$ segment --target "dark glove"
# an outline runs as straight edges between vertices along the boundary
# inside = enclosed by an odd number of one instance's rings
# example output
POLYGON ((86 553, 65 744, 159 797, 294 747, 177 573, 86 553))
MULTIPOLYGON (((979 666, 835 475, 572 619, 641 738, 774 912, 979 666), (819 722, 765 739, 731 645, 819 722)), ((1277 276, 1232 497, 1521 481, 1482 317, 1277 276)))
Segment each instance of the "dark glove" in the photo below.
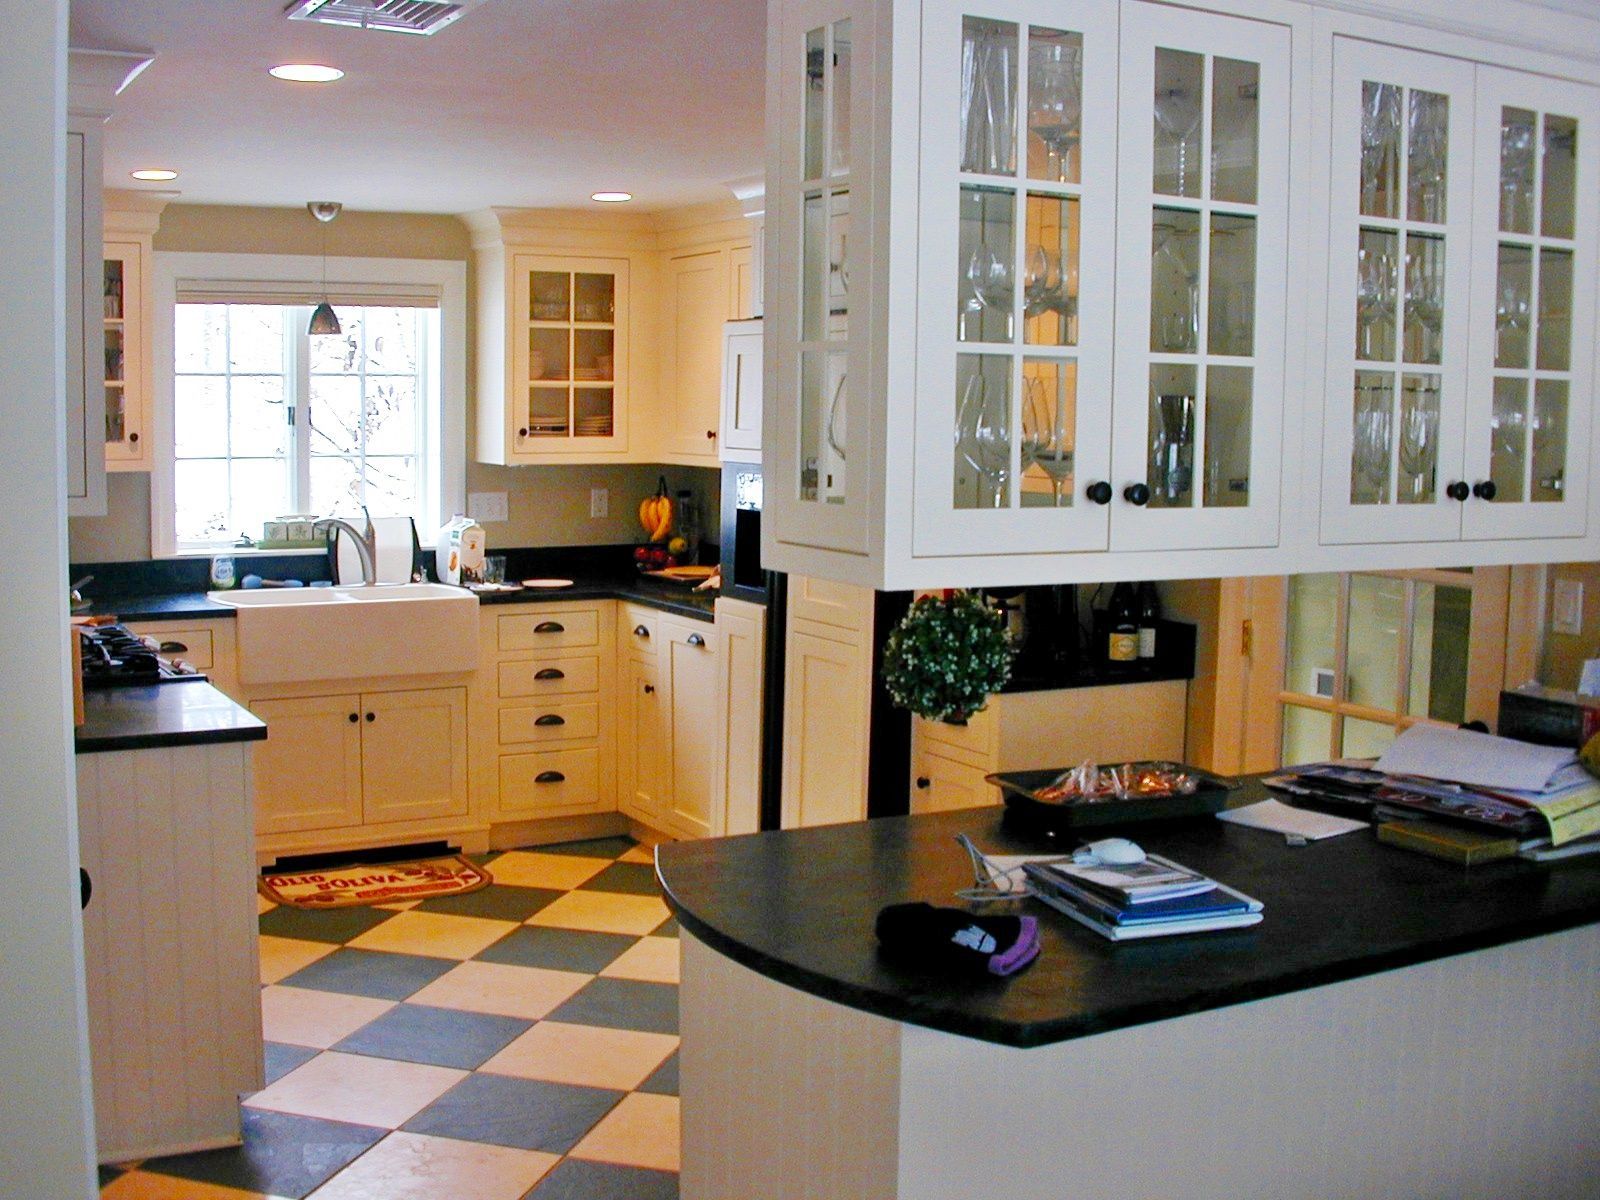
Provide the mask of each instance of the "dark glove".
POLYGON ((883 953, 904 962, 940 971, 984 972, 1004 976, 1017 972, 1038 956, 1039 948, 1038 920, 1031 916, 975 915, 959 909, 935 907, 922 901, 885 906, 876 917, 876 931, 883 953))

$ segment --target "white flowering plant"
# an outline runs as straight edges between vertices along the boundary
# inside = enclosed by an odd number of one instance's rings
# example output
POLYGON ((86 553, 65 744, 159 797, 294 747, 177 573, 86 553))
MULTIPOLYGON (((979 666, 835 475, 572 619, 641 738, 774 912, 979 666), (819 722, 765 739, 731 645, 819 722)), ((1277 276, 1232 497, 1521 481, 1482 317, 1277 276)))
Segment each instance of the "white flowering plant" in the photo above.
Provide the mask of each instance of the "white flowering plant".
POLYGON ((948 596, 926 595, 917 599, 886 641, 881 674, 895 704, 929 720, 961 720, 984 708, 989 696, 1000 690, 1010 677, 1014 648, 1002 614, 990 608, 975 592, 955 591, 948 596))

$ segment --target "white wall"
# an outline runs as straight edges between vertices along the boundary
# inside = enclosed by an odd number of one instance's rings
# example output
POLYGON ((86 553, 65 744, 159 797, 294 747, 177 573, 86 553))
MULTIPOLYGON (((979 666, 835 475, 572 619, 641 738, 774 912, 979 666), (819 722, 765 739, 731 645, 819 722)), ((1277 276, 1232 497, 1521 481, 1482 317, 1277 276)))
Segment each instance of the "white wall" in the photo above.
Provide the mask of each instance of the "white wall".
POLYGON ((68 661, 66 651, 63 377, 63 256, 66 0, 4 0, 6 35, 0 42, 0 94, 7 116, 0 126, 0 208, 7 216, 5 268, 0 274, 0 424, 7 436, 7 468, 0 475, 0 545, 5 549, 0 610, 0 684, 5 700, 0 732, 0 1012, 0 1197, 33 1200, 82 1200, 95 1194, 84 1007, 68 661))

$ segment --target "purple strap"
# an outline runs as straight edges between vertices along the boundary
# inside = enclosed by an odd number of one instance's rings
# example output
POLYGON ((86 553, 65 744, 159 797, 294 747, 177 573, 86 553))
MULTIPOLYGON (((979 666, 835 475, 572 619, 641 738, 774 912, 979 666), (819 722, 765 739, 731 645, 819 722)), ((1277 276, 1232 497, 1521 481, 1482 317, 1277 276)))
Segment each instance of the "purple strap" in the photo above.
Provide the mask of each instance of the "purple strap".
POLYGON ((1037 917, 1024 915, 1019 917, 1020 927, 1017 938, 1011 947, 1002 953, 991 956, 988 963, 988 971, 999 976, 1007 976, 1016 972, 1032 961, 1038 955, 1040 948, 1037 917))

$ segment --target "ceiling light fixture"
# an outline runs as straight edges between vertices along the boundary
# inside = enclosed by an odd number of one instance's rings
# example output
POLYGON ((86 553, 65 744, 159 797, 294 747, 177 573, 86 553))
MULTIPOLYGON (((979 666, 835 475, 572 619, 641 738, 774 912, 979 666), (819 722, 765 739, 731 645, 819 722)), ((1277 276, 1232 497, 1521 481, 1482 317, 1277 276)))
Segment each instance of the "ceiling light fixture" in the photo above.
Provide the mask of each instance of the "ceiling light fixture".
POLYGON ((163 182, 177 179, 179 172, 169 169, 152 169, 135 170, 130 173, 131 177, 137 180, 151 182, 163 182))
POLYGON ((344 71, 330 66, 314 64, 298 64, 293 63, 278 65, 270 68, 268 73, 278 79, 295 82, 324 83, 336 81, 344 76, 344 71))
POLYGON ((621 203, 631 201, 633 197, 632 193, 624 191, 597 191, 590 196, 592 201, 603 203, 621 203))
POLYGON ((337 217, 342 209, 342 203, 324 201, 319 202, 308 202, 307 209, 322 226, 322 269, 323 277, 322 300, 313 311, 308 328, 308 335, 339 335, 342 331, 338 318, 328 299, 326 257, 326 225, 337 217))

